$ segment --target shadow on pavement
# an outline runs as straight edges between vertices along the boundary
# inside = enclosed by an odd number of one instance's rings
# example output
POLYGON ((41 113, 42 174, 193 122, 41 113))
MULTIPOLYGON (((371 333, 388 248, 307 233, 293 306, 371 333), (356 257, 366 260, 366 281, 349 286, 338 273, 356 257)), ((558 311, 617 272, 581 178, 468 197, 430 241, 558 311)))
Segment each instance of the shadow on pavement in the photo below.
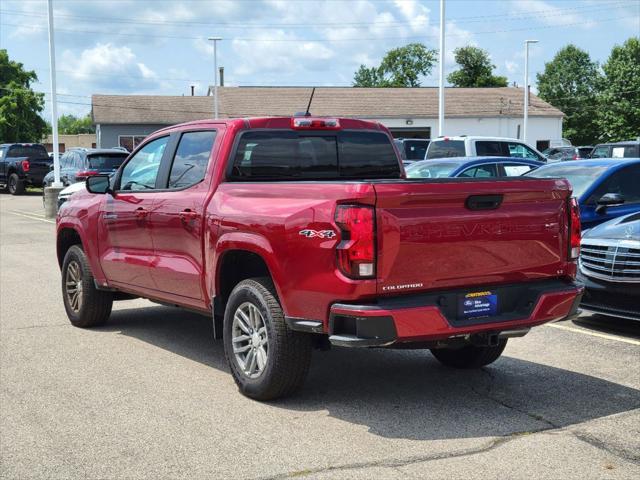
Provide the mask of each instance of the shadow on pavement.
MULTIPOLYGON (((588 375, 505 356, 489 367, 474 371, 459 371, 443 367, 426 351, 335 349, 327 352, 315 351, 311 371, 304 387, 295 397, 272 403, 273 407, 299 411, 327 411, 332 417, 367 427, 370 432, 384 437, 423 440, 498 436, 562 427, 640 408, 640 391, 588 375)), ((119 332, 217 369, 228 371, 221 341, 213 342, 211 319, 166 306, 114 311, 109 324, 95 331, 119 332)))
POLYGON ((572 322, 583 328, 604 333, 611 333, 630 338, 640 340, 640 321, 629 320, 617 317, 594 314, 595 315, 584 316, 572 322))

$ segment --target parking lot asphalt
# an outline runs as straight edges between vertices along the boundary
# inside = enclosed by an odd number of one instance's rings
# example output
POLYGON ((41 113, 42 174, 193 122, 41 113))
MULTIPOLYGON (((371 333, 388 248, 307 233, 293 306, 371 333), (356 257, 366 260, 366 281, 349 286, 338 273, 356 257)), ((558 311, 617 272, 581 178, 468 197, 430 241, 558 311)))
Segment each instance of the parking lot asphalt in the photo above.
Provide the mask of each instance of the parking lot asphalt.
POLYGON ((16 197, 0 194, 0 477, 5 478, 362 478, 531 479, 640 478, 640 324, 595 317, 539 327, 523 338, 511 340, 501 360, 479 371, 457 371, 443 367, 426 351, 336 349, 315 352, 311 370, 304 389, 295 397, 269 404, 252 401, 239 394, 225 364, 222 343, 213 341, 210 319, 140 300, 116 303, 109 325, 91 330, 72 328, 66 317, 61 299, 53 222, 44 219, 40 195, 16 197))

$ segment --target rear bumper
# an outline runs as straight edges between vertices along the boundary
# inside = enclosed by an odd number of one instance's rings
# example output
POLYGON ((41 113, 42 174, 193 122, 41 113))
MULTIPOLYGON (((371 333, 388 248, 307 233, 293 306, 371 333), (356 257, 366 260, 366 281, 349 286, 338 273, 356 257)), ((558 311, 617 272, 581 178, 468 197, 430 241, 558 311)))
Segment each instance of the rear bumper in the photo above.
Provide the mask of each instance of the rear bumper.
POLYGON ((464 320, 458 319, 448 300, 457 296, 461 291, 439 292, 426 295, 401 297, 381 300, 374 304, 334 304, 331 308, 328 330, 330 341, 334 344, 345 346, 361 346, 365 347, 417 342, 432 342, 488 333, 506 336, 520 336, 516 332, 526 333, 527 329, 544 323, 576 317, 583 290, 582 286, 570 282, 551 281, 491 289, 505 292, 505 304, 511 303, 511 309, 493 317, 464 320), (508 295, 515 296, 510 303, 508 295))

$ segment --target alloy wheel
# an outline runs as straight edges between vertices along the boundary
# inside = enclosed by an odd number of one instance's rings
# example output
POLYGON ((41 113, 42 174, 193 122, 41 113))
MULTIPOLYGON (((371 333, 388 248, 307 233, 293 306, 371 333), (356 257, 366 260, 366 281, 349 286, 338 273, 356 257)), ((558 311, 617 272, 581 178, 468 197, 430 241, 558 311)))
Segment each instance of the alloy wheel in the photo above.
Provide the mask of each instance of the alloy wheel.
POLYGON ((70 307, 73 312, 78 313, 82 305, 83 296, 82 277, 82 271, 79 263, 74 260, 72 260, 67 267, 65 282, 65 288, 69 307, 70 307))
POLYGON ((234 314, 231 332, 231 338, 233 350, 237 364, 246 376, 250 378, 256 378, 260 376, 266 368, 269 350, 267 330, 265 321, 259 309, 252 303, 248 302, 243 302, 236 310, 234 314))

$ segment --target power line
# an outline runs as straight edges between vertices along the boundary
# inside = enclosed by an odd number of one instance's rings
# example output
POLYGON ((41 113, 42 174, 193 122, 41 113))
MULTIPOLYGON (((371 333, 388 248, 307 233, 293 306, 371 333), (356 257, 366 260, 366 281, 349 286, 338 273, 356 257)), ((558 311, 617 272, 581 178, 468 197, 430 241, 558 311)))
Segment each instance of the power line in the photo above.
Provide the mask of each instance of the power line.
MULTIPOLYGON (((232 40, 251 42, 278 43, 307 43, 312 42, 335 43, 366 41, 405 40, 418 40, 428 38, 435 38, 439 35, 424 34, 426 35, 413 35, 393 37, 378 37, 344 38, 337 39, 325 38, 312 38, 284 39, 262 38, 232 38, 232 40)), ((56 28, 56 32, 75 34, 89 34, 112 35, 131 37, 167 39, 189 39, 193 40, 204 39, 206 36, 163 35, 117 32, 106 32, 102 31, 69 29, 56 28)), ((584 22, 574 22, 561 24, 507 29, 497 30, 493 30, 447 34, 447 37, 455 37, 460 36, 492 34, 540 30, 584 25, 584 22)), ((629 18, 626 16, 600 19, 592 23, 596 24, 629 18)), ((4 26, 24 27, 26 25, 7 23, 0 23, 4 26)), ((38 30, 46 29, 46 26, 30 25, 29 28, 40 29, 38 30)))
MULTIPOLYGON (((413 21, 383 21, 361 22, 344 22, 284 23, 263 23, 245 22, 241 23, 227 22, 172 21, 159 21, 143 20, 119 17, 107 18, 95 16, 64 14, 57 14, 55 18, 98 20, 102 23, 119 23, 141 25, 159 25, 187 27, 200 26, 217 26, 223 28, 258 28, 262 29, 281 28, 310 28, 325 27, 349 29, 354 28, 368 28, 373 25, 388 25, 394 27, 403 27, 407 25, 413 25, 413 21)), ((626 4, 626 2, 617 1, 590 7, 579 7, 548 9, 526 12, 514 12, 502 14, 469 16, 448 19, 449 22, 462 23, 473 23, 484 22, 488 19, 496 19, 503 18, 508 21, 514 20, 516 21, 542 17, 556 16, 575 11, 582 13, 590 13, 603 10, 609 10, 611 7, 626 4)), ((0 12, 8 15, 46 18, 46 14, 5 9, 0 12)), ((425 27, 431 24, 424 24, 425 27)))

